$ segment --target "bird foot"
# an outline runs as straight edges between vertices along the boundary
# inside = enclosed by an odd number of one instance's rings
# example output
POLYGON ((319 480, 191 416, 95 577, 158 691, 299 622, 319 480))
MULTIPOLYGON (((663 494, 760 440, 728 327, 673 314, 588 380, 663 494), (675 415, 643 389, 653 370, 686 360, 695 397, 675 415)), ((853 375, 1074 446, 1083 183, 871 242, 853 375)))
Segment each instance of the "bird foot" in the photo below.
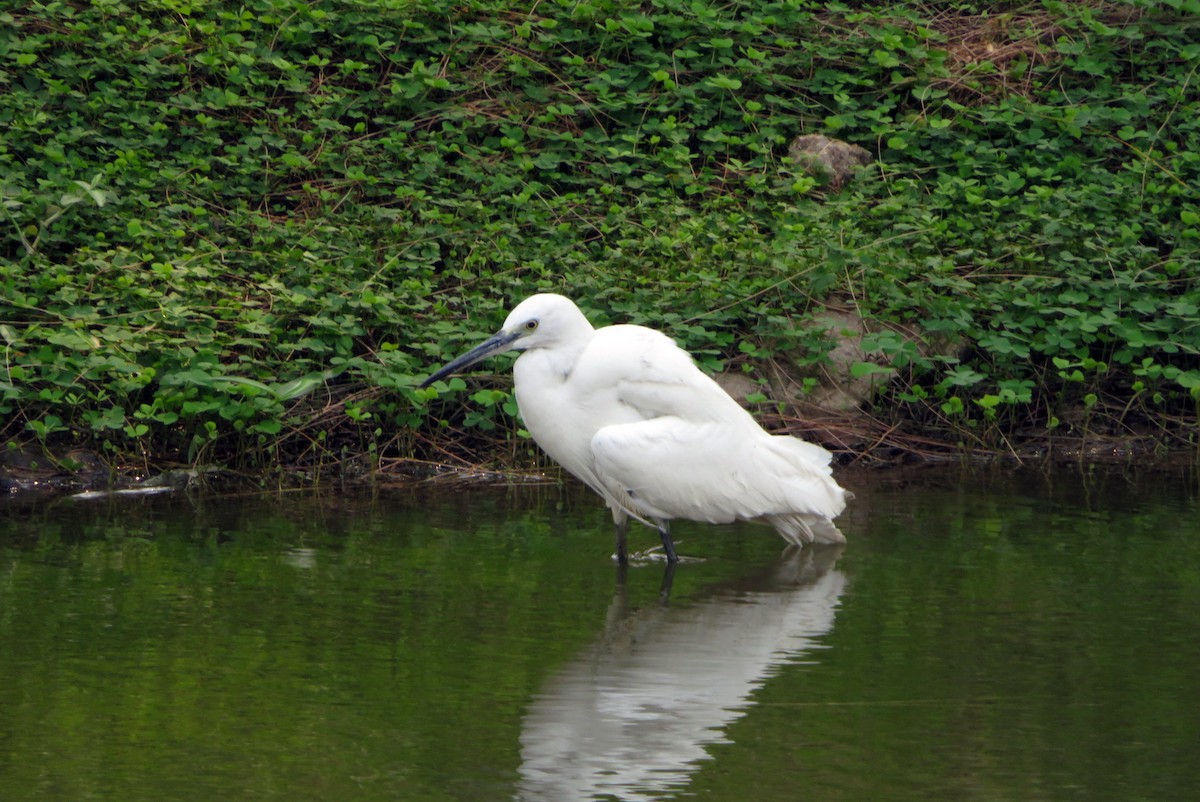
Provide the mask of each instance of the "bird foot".
MULTIPOLYGON (((668 562, 668 556, 663 546, 657 545, 641 551, 628 553, 628 564, 635 565, 642 565, 668 562)), ((683 556, 678 557, 678 563, 698 563, 705 562, 704 558, 683 556)), ((619 562, 619 556, 615 553, 611 556, 615 562, 619 562)))

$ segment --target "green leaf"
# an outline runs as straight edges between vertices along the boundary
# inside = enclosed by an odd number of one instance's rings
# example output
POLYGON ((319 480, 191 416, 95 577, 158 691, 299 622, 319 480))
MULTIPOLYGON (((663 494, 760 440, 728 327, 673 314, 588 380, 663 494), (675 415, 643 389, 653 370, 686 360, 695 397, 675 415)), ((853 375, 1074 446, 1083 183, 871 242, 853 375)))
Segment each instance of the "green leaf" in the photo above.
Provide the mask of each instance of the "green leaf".
POLYGON ((93 416, 91 420, 91 427, 96 430, 119 430, 124 428, 126 424, 126 416, 124 410, 116 406, 105 409, 98 414, 93 416))
POLYGON ((893 368, 875 363, 858 361, 852 364, 850 368, 850 375, 854 378, 863 378, 876 375, 893 375, 895 372, 893 368))
POLYGON ((961 415, 965 409, 963 402, 958 396, 952 396, 940 405, 941 412, 949 416, 954 416, 961 415))
POLYGON ((710 76, 706 81, 707 85, 716 89, 729 90, 737 90, 742 87, 742 83, 739 79, 723 75, 710 76))

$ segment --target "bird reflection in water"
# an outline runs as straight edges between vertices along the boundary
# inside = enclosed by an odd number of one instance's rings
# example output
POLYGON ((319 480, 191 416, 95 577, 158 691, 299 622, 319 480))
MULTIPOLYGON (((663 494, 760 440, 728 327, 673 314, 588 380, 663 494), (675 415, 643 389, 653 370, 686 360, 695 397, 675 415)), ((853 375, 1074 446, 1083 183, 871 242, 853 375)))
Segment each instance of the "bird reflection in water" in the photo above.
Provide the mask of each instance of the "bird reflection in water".
POLYGON ((819 546, 801 550, 795 547, 767 572, 718 589, 701 601, 631 610, 623 581, 619 581, 601 638, 556 673, 534 698, 523 719, 519 794, 520 802, 571 802, 594 799, 651 800, 681 789, 708 756, 707 746, 726 741, 725 729, 751 706, 749 698, 778 668, 812 649, 830 629, 847 578, 833 567, 842 549, 836 546, 819 546))

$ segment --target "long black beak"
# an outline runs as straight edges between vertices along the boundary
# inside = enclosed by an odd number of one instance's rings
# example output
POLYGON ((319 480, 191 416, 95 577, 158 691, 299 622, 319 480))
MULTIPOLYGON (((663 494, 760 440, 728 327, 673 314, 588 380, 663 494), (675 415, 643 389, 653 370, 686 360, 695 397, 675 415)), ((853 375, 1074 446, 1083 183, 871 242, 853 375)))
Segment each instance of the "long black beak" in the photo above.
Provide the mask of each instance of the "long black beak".
POLYGON ((521 335, 522 331, 518 330, 513 332, 500 331, 476 347, 448 363, 424 380, 419 386, 424 388, 441 379, 494 355, 510 350, 513 342, 521 335))

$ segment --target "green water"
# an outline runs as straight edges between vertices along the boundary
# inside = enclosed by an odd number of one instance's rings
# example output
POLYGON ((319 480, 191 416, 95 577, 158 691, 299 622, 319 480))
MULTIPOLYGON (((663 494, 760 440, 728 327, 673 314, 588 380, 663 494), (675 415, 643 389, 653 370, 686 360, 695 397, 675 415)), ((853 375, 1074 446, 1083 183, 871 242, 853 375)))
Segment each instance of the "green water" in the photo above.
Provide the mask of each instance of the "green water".
MULTIPOLYGON (((679 566, 665 603, 661 564, 614 568, 607 513, 588 494, 554 488, 305 495, 263 498, 165 498, 0 506, 0 800, 647 800, 677 797, 718 800, 1194 800, 1200 785, 1200 504, 1194 475, 1058 475, 1053 479, 927 473, 847 476, 858 497, 840 523, 851 541, 845 550, 782 554, 782 542, 764 527, 677 525, 680 553, 707 559, 679 566)), ((641 531, 635 549, 653 545, 652 533, 641 531)))

